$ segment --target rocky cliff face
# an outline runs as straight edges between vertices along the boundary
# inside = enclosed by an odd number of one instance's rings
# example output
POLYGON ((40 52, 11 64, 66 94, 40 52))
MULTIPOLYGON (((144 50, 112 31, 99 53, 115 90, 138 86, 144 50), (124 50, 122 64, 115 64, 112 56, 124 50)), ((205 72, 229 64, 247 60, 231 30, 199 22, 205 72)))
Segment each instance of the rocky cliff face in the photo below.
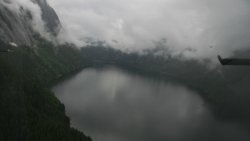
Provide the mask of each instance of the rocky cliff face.
POLYGON ((61 26, 59 19, 54 10, 48 5, 46 0, 19 0, 21 1, 13 0, 0 0, 0 41, 7 43, 14 43, 18 45, 24 44, 27 45, 32 45, 34 40, 34 36, 40 35, 41 37, 48 36, 55 36, 59 33, 61 26), (30 6, 24 6, 27 2, 30 6), (38 20, 40 15, 40 21, 38 20))
POLYGON ((46 25, 48 31, 52 33, 52 34, 56 36, 59 32, 61 28, 60 20, 59 19, 56 13, 53 8, 51 8, 48 4, 46 0, 34 0, 32 1, 37 2, 41 9, 42 13, 42 18, 44 21, 46 25))

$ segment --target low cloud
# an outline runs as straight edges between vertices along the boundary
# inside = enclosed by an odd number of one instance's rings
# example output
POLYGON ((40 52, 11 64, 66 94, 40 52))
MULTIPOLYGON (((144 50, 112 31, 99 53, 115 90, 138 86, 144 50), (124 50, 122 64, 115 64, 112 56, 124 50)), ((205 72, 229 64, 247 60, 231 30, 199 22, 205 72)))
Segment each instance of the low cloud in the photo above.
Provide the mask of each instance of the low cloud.
POLYGON ((46 39, 51 41, 51 37, 52 37, 50 33, 48 32, 46 28, 45 23, 42 18, 42 13, 41 9, 38 4, 35 3, 30 0, 0 0, 0 2, 4 5, 10 10, 14 12, 18 15, 22 15, 22 9, 30 11, 31 15, 32 15, 32 19, 31 23, 33 30, 40 34, 42 37, 46 39))
POLYGON ((60 0, 48 0, 51 6, 55 9, 59 16, 65 29, 60 36, 61 39, 74 42, 79 46, 84 45, 86 38, 93 38, 99 40, 103 40, 115 47, 124 50, 138 51, 140 50, 155 47, 154 42, 166 38, 168 42, 166 43, 176 52, 187 52, 187 56, 192 57, 213 57, 218 54, 227 55, 231 55, 234 50, 249 48, 250 42, 250 17, 250 2, 247 0, 186 0, 128 0, 124 1, 120 0, 60 0), (186 48, 196 51, 189 52, 186 48))

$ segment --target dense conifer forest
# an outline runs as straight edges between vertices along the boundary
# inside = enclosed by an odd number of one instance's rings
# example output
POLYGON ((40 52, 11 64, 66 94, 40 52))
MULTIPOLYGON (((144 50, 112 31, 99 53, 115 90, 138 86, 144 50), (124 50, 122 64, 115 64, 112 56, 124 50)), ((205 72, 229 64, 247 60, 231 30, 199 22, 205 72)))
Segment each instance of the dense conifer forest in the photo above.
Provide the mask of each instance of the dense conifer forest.
POLYGON ((13 50, 10 52, 0 53, 0 131, 0 140, 3 141, 90 141, 91 139, 79 131, 70 127, 70 119, 65 114, 65 110, 64 105, 60 103, 58 99, 55 98, 54 94, 50 91, 50 87, 60 78, 70 73, 83 67, 84 62, 77 48, 65 46, 56 47, 52 44, 44 40, 40 40, 35 47, 21 46, 17 48, 10 47, 10 46, 1 42, 1 46, 13 50))

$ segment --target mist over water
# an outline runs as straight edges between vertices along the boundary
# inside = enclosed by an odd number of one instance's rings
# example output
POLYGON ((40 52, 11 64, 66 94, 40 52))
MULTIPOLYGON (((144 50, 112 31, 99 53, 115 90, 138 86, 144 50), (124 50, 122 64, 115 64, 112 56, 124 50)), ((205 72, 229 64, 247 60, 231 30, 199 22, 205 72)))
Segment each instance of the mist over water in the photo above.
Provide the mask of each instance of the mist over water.
POLYGON ((86 69, 76 75, 53 88, 56 95, 65 105, 67 114, 71 119, 71 125, 76 128, 91 136, 94 141, 150 141, 154 140, 159 141, 209 141, 213 140, 224 141, 236 141, 234 140, 246 141, 250 140, 248 133, 242 126, 236 123, 223 123, 216 120, 205 101, 195 92, 184 86, 172 83, 168 83, 158 80, 149 79, 114 68, 100 68, 98 69, 86 69))

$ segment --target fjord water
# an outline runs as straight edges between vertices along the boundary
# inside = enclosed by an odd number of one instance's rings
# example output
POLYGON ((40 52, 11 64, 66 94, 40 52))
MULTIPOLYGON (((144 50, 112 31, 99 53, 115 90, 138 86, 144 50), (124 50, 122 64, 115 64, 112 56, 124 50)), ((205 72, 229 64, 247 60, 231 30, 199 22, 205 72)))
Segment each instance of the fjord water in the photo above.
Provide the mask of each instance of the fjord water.
POLYGON ((72 126, 90 136, 95 141, 184 141, 225 141, 236 141, 234 140, 246 141, 250 141, 249 133, 240 125, 236 123, 227 123, 217 121, 214 116, 207 103, 194 91, 182 85, 173 83, 164 82, 160 80, 145 78, 138 75, 129 73, 113 67, 108 68, 90 69, 86 69, 69 79, 62 82, 53 88, 56 95, 65 106, 67 115, 70 117, 72 126))

